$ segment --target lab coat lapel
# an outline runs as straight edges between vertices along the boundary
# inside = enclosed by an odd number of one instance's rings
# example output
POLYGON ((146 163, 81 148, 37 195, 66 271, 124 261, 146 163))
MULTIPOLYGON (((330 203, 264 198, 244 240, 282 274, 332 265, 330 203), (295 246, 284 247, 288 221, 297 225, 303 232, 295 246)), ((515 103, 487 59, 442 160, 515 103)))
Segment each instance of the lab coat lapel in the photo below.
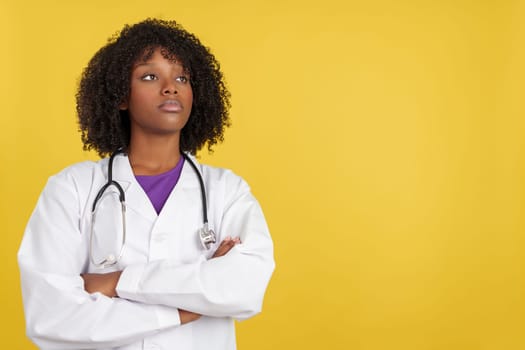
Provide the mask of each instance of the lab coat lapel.
POLYGON ((195 212, 194 207, 199 206, 200 209, 200 190, 198 178, 188 161, 185 160, 179 180, 170 194, 159 216, 159 225, 163 225, 164 220, 167 218, 172 226, 175 219, 181 219, 176 221, 188 220, 187 214, 195 212))
POLYGON ((176 185, 170 194, 151 231, 154 243, 150 245, 150 253, 153 258, 158 259, 168 258, 170 256, 180 262, 188 262, 193 261, 200 253, 197 231, 202 225, 202 208, 199 183, 198 178, 186 159, 180 177, 176 185), (157 241, 163 239, 167 240, 157 244, 157 241))
POLYGON ((113 177, 122 187, 125 193, 126 199, 126 208, 132 210, 153 222, 157 219, 157 214, 147 195, 136 180, 127 156, 123 154, 120 154, 115 157, 113 165, 113 177))

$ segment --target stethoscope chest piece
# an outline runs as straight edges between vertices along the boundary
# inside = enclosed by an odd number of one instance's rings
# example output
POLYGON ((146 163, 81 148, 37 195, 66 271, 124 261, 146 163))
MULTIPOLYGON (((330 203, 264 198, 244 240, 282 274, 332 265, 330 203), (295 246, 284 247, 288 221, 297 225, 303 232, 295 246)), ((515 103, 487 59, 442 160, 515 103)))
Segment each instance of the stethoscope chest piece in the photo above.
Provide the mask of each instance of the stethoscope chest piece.
POLYGON ((206 222, 200 230, 199 228, 199 235, 200 241, 204 249, 210 249, 211 245, 215 243, 216 241, 216 237, 215 232, 211 229, 209 228, 207 223, 206 222))

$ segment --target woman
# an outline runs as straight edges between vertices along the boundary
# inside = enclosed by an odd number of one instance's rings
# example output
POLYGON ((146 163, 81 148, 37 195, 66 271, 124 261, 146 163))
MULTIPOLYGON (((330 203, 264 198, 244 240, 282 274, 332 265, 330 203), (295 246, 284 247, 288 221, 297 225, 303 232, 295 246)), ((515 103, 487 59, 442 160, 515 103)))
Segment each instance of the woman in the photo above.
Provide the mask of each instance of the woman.
POLYGON ((49 179, 28 224, 18 255, 28 336, 42 349, 235 349, 234 319, 245 319, 260 312, 265 291, 274 268, 272 241, 260 207, 244 181, 230 171, 197 164, 193 155, 206 144, 208 148, 223 140, 224 129, 229 125, 229 97, 217 60, 197 39, 174 22, 149 19, 124 29, 95 55, 83 73, 77 97, 77 111, 85 149, 95 149, 101 157, 112 156, 96 162, 85 162, 72 165, 49 179))

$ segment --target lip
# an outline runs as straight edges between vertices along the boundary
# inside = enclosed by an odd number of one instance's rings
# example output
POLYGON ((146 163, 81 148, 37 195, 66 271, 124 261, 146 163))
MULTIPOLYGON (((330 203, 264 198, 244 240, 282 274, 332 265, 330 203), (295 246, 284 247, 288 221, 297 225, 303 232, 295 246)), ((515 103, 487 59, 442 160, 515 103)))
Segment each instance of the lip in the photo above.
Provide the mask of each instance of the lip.
POLYGON ((169 112, 173 113, 174 112, 178 112, 182 111, 182 106, 180 102, 176 100, 166 100, 166 101, 159 105, 158 108, 163 111, 165 112, 169 112))

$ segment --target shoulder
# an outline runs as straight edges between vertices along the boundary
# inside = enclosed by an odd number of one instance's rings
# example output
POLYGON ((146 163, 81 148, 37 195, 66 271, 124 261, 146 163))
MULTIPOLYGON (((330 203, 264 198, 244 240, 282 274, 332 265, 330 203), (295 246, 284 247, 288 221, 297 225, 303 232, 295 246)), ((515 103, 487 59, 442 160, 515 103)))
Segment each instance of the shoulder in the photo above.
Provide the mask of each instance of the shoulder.
POLYGON ((103 173, 105 167, 107 167, 107 159, 103 159, 98 161, 85 161, 73 164, 68 166, 49 178, 47 187, 52 186, 65 187, 73 186, 75 187, 84 186, 88 183, 92 183, 99 175, 103 173))
POLYGON ((102 169, 104 162, 85 161, 68 166, 57 173, 49 177, 40 195, 37 206, 41 210, 45 210, 46 213, 61 213, 65 211, 73 211, 77 210, 80 213, 87 200, 92 189, 100 186, 100 183, 103 179, 102 169))
POLYGON ((68 166, 63 169, 56 174, 51 177, 53 178, 64 179, 71 178, 75 178, 84 177, 95 172, 102 171, 103 167, 107 166, 107 159, 103 159, 98 161, 85 161, 76 163, 68 166))
POLYGON ((203 176, 208 195, 213 200, 218 198, 222 201, 224 210, 227 210, 232 207, 237 203, 242 205, 246 209, 251 207, 251 204, 257 203, 256 199, 253 195, 250 187, 246 181, 240 176, 230 169, 200 164, 201 172, 203 176))
POLYGON ((250 189, 246 181, 240 176, 230 169, 218 167, 202 164, 200 164, 202 174, 204 178, 208 179, 208 181, 223 183, 225 187, 231 189, 236 188, 243 189, 249 191, 250 189))

